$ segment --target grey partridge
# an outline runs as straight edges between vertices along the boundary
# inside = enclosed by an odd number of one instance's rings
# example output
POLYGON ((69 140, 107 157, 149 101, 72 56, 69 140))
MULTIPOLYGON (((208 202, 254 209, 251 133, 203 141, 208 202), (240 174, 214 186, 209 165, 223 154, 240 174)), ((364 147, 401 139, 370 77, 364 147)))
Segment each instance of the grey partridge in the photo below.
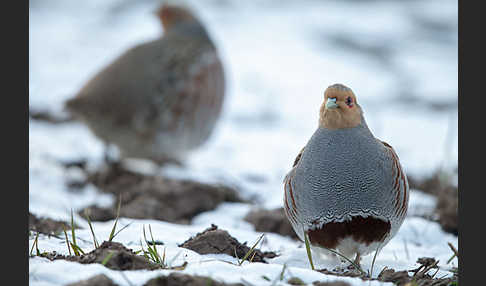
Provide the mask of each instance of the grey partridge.
POLYGON ((359 263, 361 256, 377 251, 387 244, 397 232, 405 218, 408 206, 409 188, 407 177, 403 170, 396 152, 390 145, 374 137, 367 125, 361 108, 352 90, 341 84, 334 84, 326 89, 323 103, 321 107, 318 127, 304 148, 300 151, 289 173, 284 177, 284 207, 286 215, 300 239, 304 241, 304 232, 308 237, 312 248, 320 254, 332 254, 329 249, 336 251, 348 258, 355 255, 355 262, 359 263))
POLYGON ((189 152, 203 144, 210 136, 221 113, 225 92, 225 79, 223 66, 215 46, 202 22, 188 8, 165 3, 156 12, 164 29, 164 34, 155 40, 137 45, 125 52, 86 83, 75 97, 66 102, 66 108, 77 118, 86 124, 94 134, 107 144, 113 144, 118 147, 121 157, 149 159, 159 163, 169 161, 183 161, 189 152))

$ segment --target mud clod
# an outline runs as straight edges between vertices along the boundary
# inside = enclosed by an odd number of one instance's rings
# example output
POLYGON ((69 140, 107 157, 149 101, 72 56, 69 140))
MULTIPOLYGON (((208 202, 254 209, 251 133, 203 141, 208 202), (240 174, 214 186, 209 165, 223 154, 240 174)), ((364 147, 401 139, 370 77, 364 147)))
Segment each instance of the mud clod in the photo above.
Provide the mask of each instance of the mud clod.
POLYGON ((435 210, 434 211, 438 216, 438 222, 444 231, 451 233, 457 236, 458 234, 458 188, 453 185, 444 183, 444 180, 441 180, 441 172, 437 172, 430 177, 422 180, 417 180, 410 176, 408 179, 410 187, 419 190, 437 197, 438 202, 435 210))
POLYGON ((452 187, 448 187, 443 190, 442 195, 439 196, 437 205, 436 210, 439 216, 439 222, 443 230, 458 236, 458 192, 457 188, 452 187))
POLYGON ((110 254, 111 256, 105 264, 106 267, 115 270, 128 270, 147 269, 151 270, 160 268, 159 266, 146 259, 145 257, 136 254, 131 250, 122 245, 121 243, 105 241, 96 249, 86 254, 78 256, 69 256, 59 255, 55 253, 50 253, 43 256, 51 260, 61 259, 76 262, 83 264, 102 263, 110 254))
MULTIPOLYGON (((224 186, 206 184, 188 180, 178 180, 152 175, 146 175, 132 172, 122 168, 119 164, 112 164, 105 169, 89 175, 88 180, 104 192, 111 193, 121 198, 120 216, 139 219, 154 219, 183 224, 188 224, 192 218, 199 213, 215 209, 221 202, 243 202, 234 189, 224 186)), ((110 208, 90 207, 90 217, 93 221, 115 219, 117 203, 110 208)))
POLYGON ((86 208, 81 211, 77 212, 83 217, 86 217, 86 214, 88 214, 91 221, 99 221, 103 222, 111 220, 115 218, 116 216, 115 210, 111 208, 104 208, 96 206, 91 206, 87 208, 86 208))
MULTIPOLYGON (((66 228, 67 229, 71 229, 71 228, 70 224, 66 223, 66 222, 54 220, 49 218, 39 218, 35 215, 29 212, 29 230, 37 231, 37 232, 41 233, 54 235, 59 234, 63 232, 63 224, 66 228)), ((75 228, 79 228, 79 227, 75 225, 75 228)))
POLYGON ((240 283, 235 283, 229 284, 221 282, 216 281, 208 277, 200 276, 193 276, 185 274, 177 273, 171 273, 170 275, 157 277, 149 280, 144 286, 204 286, 210 285, 215 286, 245 286, 240 283))
POLYGON ((399 286, 406 285, 431 286, 446 286, 450 285, 454 282, 458 283, 457 282, 457 276, 446 278, 435 278, 435 274, 433 269, 438 269, 437 265, 438 261, 433 258, 418 258, 417 263, 421 265, 416 269, 411 270, 407 271, 396 271, 392 269, 384 269, 378 276, 379 281, 387 282, 391 282, 399 286), (413 272, 412 276, 408 275, 413 272), (416 283, 414 284, 408 284, 410 283, 416 283))
MULTIPOLYGON (((435 277, 438 266, 437 267, 438 262, 433 258, 428 258, 424 257, 417 260, 417 263, 421 265, 417 268, 412 270, 396 271, 393 269, 384 268, 379 274, 377 278, 370 278, 367 274, 361 273, 354 269, 346 269, 342 270, 334 269, 331 271, 324 269, 317 271, 325 274, 343 277, 357 277, 364 281, 376 280, 384 282, 391 282, 396 285, 401 286, 409 286, 413 285, 420 286, 446 286, 453 285, 452 283, 457 282, 457 275, 454 274, 452 277, 444 278, 437 278, 435 277), (410 275, 411 272, 414 275, 410 275)), ((328 284, 331 285, 341 285, 341 284, 328 284)), ((328 285, 326 284, 317 284, 320 285, 328 285)), ((345 285, 349 284, 342 284, 345 285)))
POLYGON ((277 233, 284 236, 288 236, 294 239, 298 239, 298 238, 290 223, 285 215, 283 208, 276 208, 278 209, 268 210, 260 209, 251 211, 245 216, 245 220, 251 223, 255 226, 255 230, 261 232, 270 232, 277 233))
MULTIPOLYGON (((246 245, 246 241, 243 245, 230 235, 227 231, 218 229, 214 223, 211 227, 198 234, 194 237, 178 246, 189 249, 201 254, 226 254, 235 257, 235 252, 238 259, 242 259, 251 248, 246 245)), ((263 252, 258 249, 254 249, 255 255, 251 254, 253 258, 252 262, 261 262, 266 263, 265 258, 272 258, 278 256, 273 252, 263 252)))
POLYGON ((91 278, 77 282, 73 283, 67 284, 67 286, 119 286, 113 282, 110 278, 103 274, 99 274, 99 275, 94 276, 91 278))
POLYGON ((407 271, 401 271, 395 272, 395 270, 391 269, 387 269, 381 272, 377 279, 384 282, 391 282, 398 285, 404 285, 409 282, 411 281, 411 279, 407 271))
POLYGON ((306 285, 300 278, 296 277, 292 277, 287 280, 287 281, 288 284, 293 285, 297 285, 295 286, 302 285, 306 285))

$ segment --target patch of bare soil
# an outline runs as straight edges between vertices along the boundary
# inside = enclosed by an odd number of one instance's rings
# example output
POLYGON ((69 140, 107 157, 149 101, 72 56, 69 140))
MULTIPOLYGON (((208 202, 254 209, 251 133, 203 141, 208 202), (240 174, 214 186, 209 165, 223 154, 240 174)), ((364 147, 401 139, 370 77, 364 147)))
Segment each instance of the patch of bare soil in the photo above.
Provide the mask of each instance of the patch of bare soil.
MULTIPOLYGON (((233 237, 229 235, 227 231, 219 229, 214 223, 212 226, 181 244, 179 247, 187 248, 201 254, 226 254, 241 259, 251 250, 246 244, 246 242, 242 244, 233 237)), ((273 258, 277 256, 274 252, 263 252, 255 248, 253 253, 247 258, 253 262, 261 262, 266 263, 265 258, 273 258)))
POLYGON ((65 286, 119 286, 113 282, 110 278, 103 274, 99 274, 99 275, 94 276, 91 278, 77 282, 68 284, 65 286))
POLYGON ((379 274, 377 278, 370 279, 368 275, 361 274, 355 269, 351 267, 343 271, 339 271, 335 269, 331 271, 326 269, 318 270, 320 272, 326 274, 338 276, 358 277, 362 279, 363 281, 376 280, 384 282, 391 282, 396 285, 401 286, 408 286, 412 285, 423 286, 448 286, 458 282, 457 272, 455 272, 452 277, 444 278, 437 278, 435 277, 438 270, 437 261, 433 258, 418 258, 417 263, 421 265, 416 269, 400 271, 396 271, 393 269, 384 268, 379 274), (412 272, 412 275, 408 274, 412 272))
MULTIPOLYGON (((202 212, 213 210, 222 202, 243 202, 235 190, 227 186, 206 184, 188 180, 179 180, 159 176, 140 174, 125 169, 117 163, 113 163, 98 171, 88 175, 88 181, 104 192, 111 193, 121 198, 120 216, 139 219, 154 219, 183 224, 188 224, 193 217, 202 212)), ((90 219, 94 221, 104 221, 116 218, 117 202, 111 208, 89 207, 90 219)), ((84 215, 84 210, 80 210, 80 214, 84 215)))
POLYGON ((187 286, 185 285, 192 286, 206 286, 210 285, 215 286, 245 286, 240 283, 234 283, 230 284, 219 282, 214 280, 209 277, 199 276, 193 276, 185 274, 179 273, 172 273, 167 276, 161 276, 151 279, 144 284, 144 286, 187 286))
POLYGON ((454 187, 448 187, 443 190, 439 196, 437 205, 436 210, 439 216, 439 222, 441 226, 444 231, 452 233, 458 237, 458 189, 454 187))
MULTIPOLYGON (((335 280, 337 281, 327 282, 315 281, 311 284, 313 285, 316 286, 352 286, 348 283, 343 281, 335 280)), ((287 280, 287 284, 299 286, 307 285, 309 284, 305 284, 301 279, 296 277, 293 277, 287 280)))
POLYGON ((255 230, 261 232, 271 232, 280 234, 284 236, 288 236, 294 239, 298 239, 298 238, 290 223, 285 215, 283 208, 276 208, 278 209, 268 210, 262 209, 250 211, 243 219, 251 223, 255 226, 255 230))
MULTIPOLYGON (((35 231, 41 233, 51 235, 57 235, 63 232, 63 225, 68 229, 72 229, 69 223, 63 221, 59 221, 48 218, 40 218, 33 214, 29 212, 29 230, 35 231)), ((75 225, 75 228, 79 228, 79 227, 75 225)))
POLYGON ((418 180, 412 177, 408 177, 410 187, 432 195, 437 197, 438 202, 434 213, 436 213, 438 217, 437 221, 441 226, 444 231, 451 233, 457 236, 458 234, 458 189, 456 186, 444 183, 441 179, 440 173, 436 172, 433 176, 422 180, 418 180))
POLYGON ((98 263, 102 264, 105 259, 108 259, 104 265, 108 268, 115 270, 129 270, 146 269, 151 270, 158 269, 161 267, 140 255, 138 255, 130 249, 127 248, 120 243, 104 241, 99 247, 88 253, 78 256, 67 256, 54 253, 56 252, 43 254, 42 256, 52 261, 53 260, 62 259, 79 263, 84 264, 98 263))

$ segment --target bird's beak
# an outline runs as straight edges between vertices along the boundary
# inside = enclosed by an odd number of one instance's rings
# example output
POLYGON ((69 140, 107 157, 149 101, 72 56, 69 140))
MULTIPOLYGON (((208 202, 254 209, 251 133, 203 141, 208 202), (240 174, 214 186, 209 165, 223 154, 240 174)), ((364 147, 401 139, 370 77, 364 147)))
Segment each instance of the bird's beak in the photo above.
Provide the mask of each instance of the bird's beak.
POLYGON ((337 105, 336 102, 336 98, 328 98, 327 102, 326 103, 326 108, 329 109, 334 109, 339 107, 338 103, 337 105))

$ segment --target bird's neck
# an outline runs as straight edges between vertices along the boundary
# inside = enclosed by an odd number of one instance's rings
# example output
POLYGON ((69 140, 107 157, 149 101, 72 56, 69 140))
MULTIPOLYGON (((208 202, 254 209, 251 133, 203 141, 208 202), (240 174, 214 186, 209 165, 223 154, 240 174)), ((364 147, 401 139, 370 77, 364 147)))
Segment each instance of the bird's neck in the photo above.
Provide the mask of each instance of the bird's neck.
POLYGON ((365 119, 362 112, 361 112, 355 116, 349 117, 344 117, 340 114, 336 112, 332 113, 333 114, 321 112, 319 119, 319 128, 330 130, 343 130, 355 128, 363 128, 369 130, 365 119))
POLYGON ((210 37, 209 36, 205 28, 197 21, 193 20, 194 21, 189 21, 177 24, 164 32, 168 35, 171 34, 179 35, 183 35, 187 37, 194 38, 194 39, 201 38, 207 39, 210 37))

